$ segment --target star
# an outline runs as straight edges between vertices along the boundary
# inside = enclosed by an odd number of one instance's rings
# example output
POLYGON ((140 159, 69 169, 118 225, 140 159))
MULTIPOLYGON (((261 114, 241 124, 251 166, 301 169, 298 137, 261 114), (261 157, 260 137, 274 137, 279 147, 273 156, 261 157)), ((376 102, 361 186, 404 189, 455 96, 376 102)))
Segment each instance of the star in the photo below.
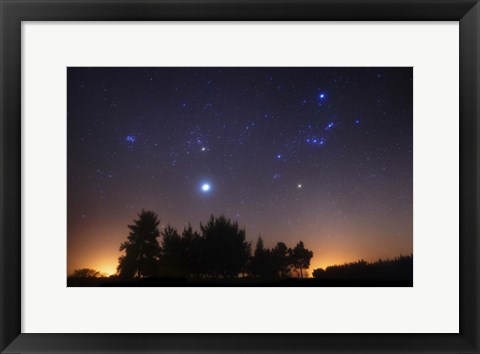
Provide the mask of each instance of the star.
POLYGON ((322 100, 325 99, 326 96, 325 93, 320 93, 319 98, 320 99, 322 100))
POLYGON ((207 193, 205 192, 209 192, 211 188, 211 185, 208 183, 203 183, 201 187, 202 192, 207 193))
POLYGON ((331 129, 334 125, 334 124, 335 123, 332 122, 328 123, 327 127, 324 129, 327 130, 331 129))
POLYGON ((303 188, 302 187, 302 184, 298 184, 297 187, 299 189, 303 188))

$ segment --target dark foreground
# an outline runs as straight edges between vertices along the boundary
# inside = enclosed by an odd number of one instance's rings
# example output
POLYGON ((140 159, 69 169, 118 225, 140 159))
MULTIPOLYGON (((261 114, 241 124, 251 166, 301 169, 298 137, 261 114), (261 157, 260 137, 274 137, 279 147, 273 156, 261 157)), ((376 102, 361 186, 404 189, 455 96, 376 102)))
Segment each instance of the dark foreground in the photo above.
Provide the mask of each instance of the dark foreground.
POLYGON ((67 287, 413 287, 413 278, 392 280, 380 279, 319 279, 311 278, 305 279, 291 278, 280 280, 267 281, 259 279, 244 278, 224 279, 196 279, 174 278, 146 278, 135 280, 127 281, 116 278, 68 278, 67 283, 67 287))

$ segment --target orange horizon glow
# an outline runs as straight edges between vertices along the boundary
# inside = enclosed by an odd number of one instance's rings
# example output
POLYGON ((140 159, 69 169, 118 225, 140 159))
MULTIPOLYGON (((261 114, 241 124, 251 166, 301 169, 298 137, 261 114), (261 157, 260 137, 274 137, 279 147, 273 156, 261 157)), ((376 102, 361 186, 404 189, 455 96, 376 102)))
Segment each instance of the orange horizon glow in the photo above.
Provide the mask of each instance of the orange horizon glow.
MULTIPOLYGON (((346 263, 355 262, 363 259, 368 262, 373 262, 379 259, 393 259, 398 256, 412 254, 412 252, 401 252, 393 254, 378 255, 366 255, 362 256, 356 252, 353 252, 342 254, 332 252, 328 254, 318 251, 316 253, 313 248, 314 254, 309 269, 307 269, 308 276, 311 277, 314 270, 320 268, 325 269, 330 266, 341 265, 346 263)), ((75 269, 89 268, 96 270, 108 276, 115 275, 118 263, 118 257, 123 253, 119 252, 117 254, 107 255, 103 255, 99 258, 94 258, 88 259, 87 257, 81 265, 74 266, 69 263, 72 267, 68 269, 68 275, 72 274, 75 269)))

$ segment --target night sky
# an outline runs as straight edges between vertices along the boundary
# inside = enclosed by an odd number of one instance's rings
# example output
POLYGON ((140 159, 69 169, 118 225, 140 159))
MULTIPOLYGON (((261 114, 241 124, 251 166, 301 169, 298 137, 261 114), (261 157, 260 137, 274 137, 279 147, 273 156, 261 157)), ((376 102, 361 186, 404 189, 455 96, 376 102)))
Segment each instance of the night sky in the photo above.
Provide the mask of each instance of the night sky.
POLYGON ((245 227, 247 239, 254 241, 261 234, 268 248, 281 241, 292 247, 301 240, 315 253, 309 272, 316 268, 359 259, 372 260, 412 253, 413 241, 413 134, 413 68, 191 68, 67 68, 68 200, 68 274, 78 268, 91 267, 107 273, 115 273, 121 242, 125 241, 129 231, 127 227, 143 208, 157 212, 163 228, 169 224, 181 230, 190 222, 196 230, 211 215, 223 214, 245 227))

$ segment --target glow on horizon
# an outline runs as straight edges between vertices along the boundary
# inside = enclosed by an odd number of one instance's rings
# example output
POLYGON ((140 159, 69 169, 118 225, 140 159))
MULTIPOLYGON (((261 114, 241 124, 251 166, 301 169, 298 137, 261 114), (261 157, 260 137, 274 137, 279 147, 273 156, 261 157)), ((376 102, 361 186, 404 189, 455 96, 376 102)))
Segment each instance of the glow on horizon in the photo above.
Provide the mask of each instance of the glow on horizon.
MULTIPOLYGON (((310 268, 307 270, 310 276, 315 269, 320 268, 326 269, 327 267, 335 265, 340 265, 345 263, 354 262, 359 260, 363 258, 368 261, 375 261, 379 258, 389 258, 387 257, 378 257, 374 258, 364 257, 357 258, 349 256, 340 256, 334 255, 334 256, 322 259, 319 257, 313 257, 311 263, 310 268)), ((76 267, 68 272, 69 276, 73 271, 74 269, 89 268, 96 270, 108 276, 115 275, 118 262, 118 256, 113 256, 100 260, 101 261, 92 260, 90 266, 87 265, 76 267)))
POLYGON ((98 266, 99 267, 92 267, 92 268, 97 270, 102 273, 106 274, 108 276, 116 274, 117 263, 110 263, 110 260, 105 260, 107 261, 100 262, 98 266))
POLYGON ((93 259, 85 265, 79 266, 68 270, 68 275, 72 274, 74 270, 78 269, 87 268, 95 270, 99 272, 108 276, 116 274, 116 270, 118 263, 118 257, 113 256, 97 260, 93 259))
MULTIPOLYGON (((324 255, 323 253, 315 252, 315 248, 310 248, 306 247, 314 251, 314 255, 310 263, 310 267, 307 271, 310 277, 315 269, 320 268, 326 269, 327 267, 335 265, 341 265, 347 263, 358 261, 362 259, 368 262, 374 262, 380 258, 385 259, 392 259, 400 255, 401 253, 395 255, 375 256, 363 256, 363 257, 353 253, 347 253, 342 255, 338 253, 333 253, 330 255, 324 255)), ((85 260, 87 264, 69 269, 68 274, 72 274, 75 269, 90 268, 105 274, 108 276, 115 275, 117 271, 118 259, 121 253, 116 254, 112 254, 112 256, 107 256, 99 260, 95 259, 85 260)), ((404 255, 409 253, 407 251, 404 255)))

